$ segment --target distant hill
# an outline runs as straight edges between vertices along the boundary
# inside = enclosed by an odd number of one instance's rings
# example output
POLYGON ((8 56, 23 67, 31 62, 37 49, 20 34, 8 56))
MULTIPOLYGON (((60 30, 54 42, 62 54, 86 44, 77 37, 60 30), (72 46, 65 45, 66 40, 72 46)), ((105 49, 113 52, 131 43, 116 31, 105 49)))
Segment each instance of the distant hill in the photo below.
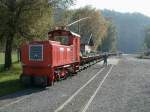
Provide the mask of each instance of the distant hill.
POLYGON ((144 40, 144 31, 145 27, 149 25, 150 27, 150 17, 148 17, 139 13, 121 13, 113 11, 107 10, 102 10, 101 12, 107 19, 111 19, 113 21, 117 28, 118 32, 117 42, 117 46, 118 50, 122 51, 126 53, 134 53, 140 51, 142 48, 143 50, 144 40))

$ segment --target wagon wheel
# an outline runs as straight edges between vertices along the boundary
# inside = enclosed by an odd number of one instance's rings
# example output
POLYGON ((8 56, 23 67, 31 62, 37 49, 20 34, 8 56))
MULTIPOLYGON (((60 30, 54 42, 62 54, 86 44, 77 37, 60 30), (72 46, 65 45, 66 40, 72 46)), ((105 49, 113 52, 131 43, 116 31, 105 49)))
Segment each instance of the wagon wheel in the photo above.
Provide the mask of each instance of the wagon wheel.
POLYGON ((62 80, 61 79, 60 74, 58 74, 57 82, 58 81, 62 80))
POLYGON ((54 81, 60 81, 61 80, 60 75, 59 73, 55 73, 55 76, 54 81))
POLYGON ((63 80, 67 79, 67 75, 65 74, 62 78, 61 76, 61 80, 63 80))

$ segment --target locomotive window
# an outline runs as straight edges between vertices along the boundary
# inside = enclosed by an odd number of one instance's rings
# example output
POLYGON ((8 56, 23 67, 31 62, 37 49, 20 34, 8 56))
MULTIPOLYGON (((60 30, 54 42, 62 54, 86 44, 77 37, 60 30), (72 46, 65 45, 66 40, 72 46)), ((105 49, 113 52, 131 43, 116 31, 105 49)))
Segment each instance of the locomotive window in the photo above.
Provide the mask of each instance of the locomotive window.
POLYGON ((68 36, 55 36, 55 41, 59 41, 62 45, 68 45, 68 36))

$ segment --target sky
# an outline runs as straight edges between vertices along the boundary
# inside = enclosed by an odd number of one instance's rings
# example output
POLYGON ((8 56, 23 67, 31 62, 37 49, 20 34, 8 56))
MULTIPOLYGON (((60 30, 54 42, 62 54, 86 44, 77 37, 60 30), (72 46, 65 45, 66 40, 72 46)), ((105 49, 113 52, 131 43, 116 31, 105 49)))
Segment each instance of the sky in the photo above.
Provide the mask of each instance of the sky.
POLYGON ((98 9, 108 9, 117 11, 122 12, 139 12, 150 17, 150 0, 77 0, 76 5, 75 5, 71 8, 77 8, 82 7, 87 5, 91 5, 92 7, 96 7, 98 9))

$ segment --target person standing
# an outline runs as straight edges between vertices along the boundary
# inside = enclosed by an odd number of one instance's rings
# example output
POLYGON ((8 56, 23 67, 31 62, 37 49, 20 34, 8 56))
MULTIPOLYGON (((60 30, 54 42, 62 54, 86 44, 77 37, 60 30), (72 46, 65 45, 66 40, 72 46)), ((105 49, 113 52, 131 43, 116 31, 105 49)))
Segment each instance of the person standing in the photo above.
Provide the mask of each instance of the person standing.
POLYGON ((102 64, 107 66, 107 62, 108 54, 106 53, 104 53, 103 57, 104 63, 102 64))

